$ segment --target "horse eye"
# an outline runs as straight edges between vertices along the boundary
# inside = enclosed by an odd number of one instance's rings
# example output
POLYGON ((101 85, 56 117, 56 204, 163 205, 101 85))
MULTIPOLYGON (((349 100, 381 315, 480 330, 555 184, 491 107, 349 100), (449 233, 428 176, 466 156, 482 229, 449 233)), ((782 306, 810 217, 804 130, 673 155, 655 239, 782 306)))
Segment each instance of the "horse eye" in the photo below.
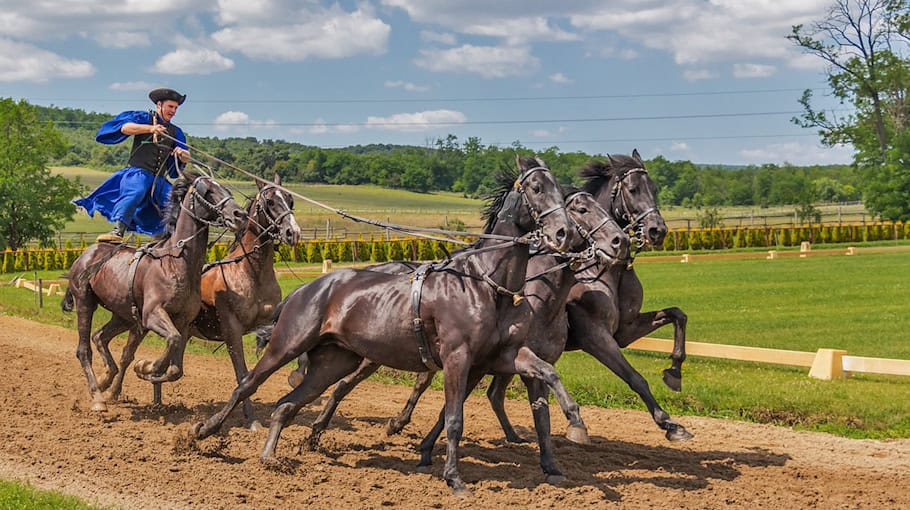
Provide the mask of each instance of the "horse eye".
POLYGON ((267 199, 266 202, 268 207, 270 207, 274 205, 274 200, 270 199, 267 199))
POLYGON ((538 184, 533 184, 532 186, 532 190, 536 193, 540 193, 541 191, 541 186, 538 184))
POLYGON ((579 211, 579 213, 584 214, 588 213, 588 209, 587 208, 583 206, 578 209, 579 211))

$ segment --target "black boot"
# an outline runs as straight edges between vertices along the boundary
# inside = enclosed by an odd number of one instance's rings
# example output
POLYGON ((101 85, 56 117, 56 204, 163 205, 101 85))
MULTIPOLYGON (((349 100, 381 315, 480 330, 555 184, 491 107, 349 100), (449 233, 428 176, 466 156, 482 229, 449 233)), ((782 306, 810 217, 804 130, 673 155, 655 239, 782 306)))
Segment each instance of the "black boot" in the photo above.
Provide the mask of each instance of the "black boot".
POLYGON ((121 221, 118 221, 115 226, 115 227, 110 233, 99 235, 97 239, 98 242, 123 242, 123 237, 126 233, 128 226, 127 224, 121 221))

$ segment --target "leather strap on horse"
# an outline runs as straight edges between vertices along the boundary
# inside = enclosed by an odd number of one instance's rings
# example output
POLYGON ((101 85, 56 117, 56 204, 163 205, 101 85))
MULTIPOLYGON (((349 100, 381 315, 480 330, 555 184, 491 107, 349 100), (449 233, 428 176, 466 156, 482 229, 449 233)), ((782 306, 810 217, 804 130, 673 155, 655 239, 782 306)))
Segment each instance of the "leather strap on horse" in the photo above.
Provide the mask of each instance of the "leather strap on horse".
POLYGON ((134 281, 138 265, 141 258, 147 254, 145 247, 138 248, 129 262, 128 277, 128 296, 131 303, 131 312, 136 323, 142 328, 142 323, 134 293, 134 281))
POLYGON ((427 274, 434 269, 434 264, 422 264, 417 268, 411 277, 412 286, 411 291, 412 305, 414 310, 415 316, 413 320, 413 328, 416 338, 418 351, 420 355, 422 363, 431 371, 437 371, 441 370, 441 361, 431 349, 428 342, 424 331, 423 322, 420 316, 420 301, 423 282, 427 274))

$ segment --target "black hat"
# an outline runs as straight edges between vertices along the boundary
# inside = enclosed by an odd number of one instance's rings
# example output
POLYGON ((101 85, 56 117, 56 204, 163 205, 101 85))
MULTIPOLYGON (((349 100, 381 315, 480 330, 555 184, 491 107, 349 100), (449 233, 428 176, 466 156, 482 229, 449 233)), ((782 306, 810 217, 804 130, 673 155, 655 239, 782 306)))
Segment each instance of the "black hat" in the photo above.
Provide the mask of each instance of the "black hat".
POLYGON ((176 101, 178 105, 182 105, 186 98, 186 95, 182 95, 173 89, 165 88, 159 88, 153 90, 149 93, 149 97, 153 103, 157 103, 161 101, 170 100, 176 101))

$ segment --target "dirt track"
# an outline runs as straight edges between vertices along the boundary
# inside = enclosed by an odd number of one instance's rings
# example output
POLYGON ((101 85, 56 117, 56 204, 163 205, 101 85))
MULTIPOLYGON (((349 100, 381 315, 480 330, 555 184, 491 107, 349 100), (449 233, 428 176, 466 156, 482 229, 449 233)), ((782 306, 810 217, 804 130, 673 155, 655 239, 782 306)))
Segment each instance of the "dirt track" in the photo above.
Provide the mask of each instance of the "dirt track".
MULTIPOLYGON (((467 404, 462 473, 475 494, 468 500, 455 500, 440 477, 444 443, 437 445, 433 474, 417 474, 414 448, 442 405, 442 394, 429 391, 402 436, 385 437, 384 422, 400 409, 410 389, 367 382, 344 403, 319 452, 300 451, 298 445, 307 433, 316 409, 305 410, 297 425, 287 428, 279 445, 279 454, 286 459, 284 472, 267 470, 257 460, 265 435, 240 429, 237 413, 224 434, 198 443, 198 452, 175 451, 175 437, 192 423, 212 413, 233 389, 232 374, 227 356, 190 356, 185 378, 164 389, 165 410, 150 409, 151 387, 130 373, 126 379, 125 400, 104 414, 91 413, 84 379, 74 355, 77 334, 73 331, 0 315, 0 346, 5 354, 6 375, 0 383, 2 428, 0 432, 0 478, 28 481, 36 486, 69 493, 100 504, 128 508, 375 508, 394 505, 406 508, 589 508, 910 508, 910 440, 887 442, 849 440, 827 435, 737 422, 685 416, 678 418, 696 437, 683 445, 668 444, 646 413, 585 407, 582 411, 594 444, 585 448, 555 437, 558 460, 569 480, 559 487, 543 484, 535 445, 505 445, 495 419, 483 399, 475 398, 467 404)), ((282 370, 257 393, 257 413, 265 420, 286 386, 282 370)), ((534 437, 527 402, 509 401, 510 415, 524 437, 534 437)), ((557 409, 553 409, 554 434, 561 434, 566 423, 557 409)), ((155 354, 140 349, 139 360, 155 354)))

